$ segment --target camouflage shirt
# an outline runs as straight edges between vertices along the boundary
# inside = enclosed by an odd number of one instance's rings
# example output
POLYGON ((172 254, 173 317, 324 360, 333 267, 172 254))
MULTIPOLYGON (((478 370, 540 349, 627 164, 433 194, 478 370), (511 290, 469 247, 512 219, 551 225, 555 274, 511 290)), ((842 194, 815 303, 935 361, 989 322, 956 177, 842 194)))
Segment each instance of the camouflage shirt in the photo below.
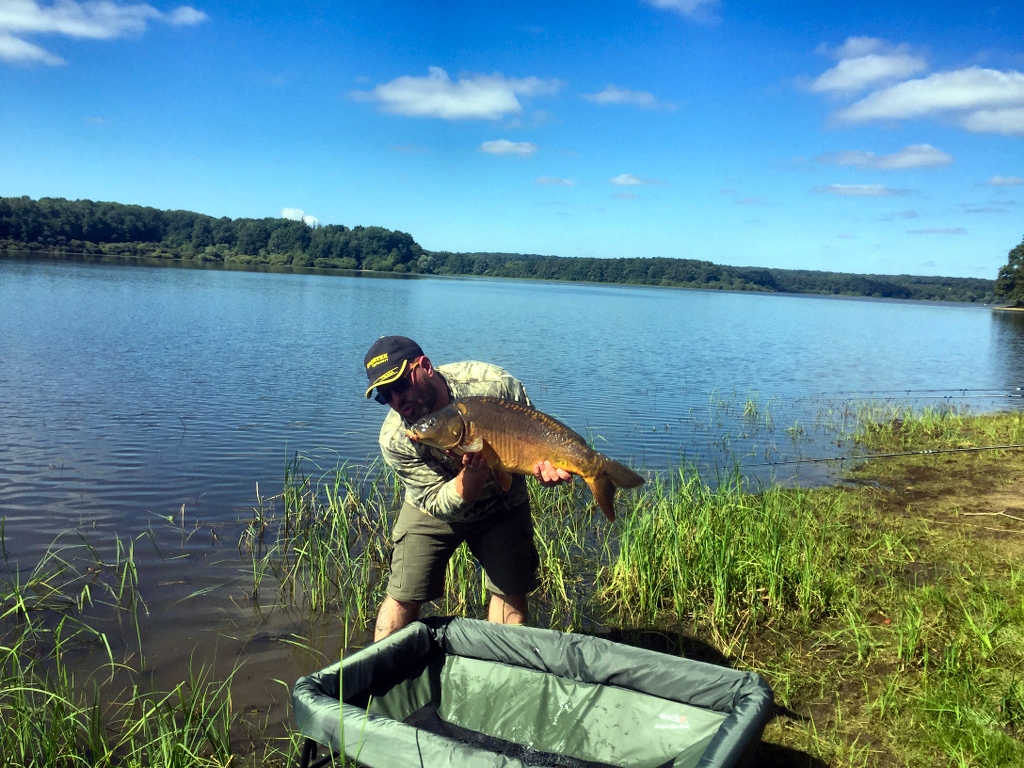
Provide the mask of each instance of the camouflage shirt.
MULTIPOLYGON (((492 477, 488 478, 479 498, 473 502, 466 502, 455 489, 454 479, 462 467, 461 457, 450 457, 444 451, 414 442, 407 437, 405 431, 410 425, 395 410, 390 410, 381 428, 379 441, 384 462, 397 473, 404 485, 406 503, 427 514, 448 522, 461 522, 477 520, 498 511, 510 509, 528 501, 525 478, 521 475, 513 475, 513 483, 508 492, 503 492, 492 477)), ((467 361, 439 366, 435 368, 447 384, 452 400, 469 396, 495 396, 532 406, 523 385, 500 367, 476 361, 467 361)))

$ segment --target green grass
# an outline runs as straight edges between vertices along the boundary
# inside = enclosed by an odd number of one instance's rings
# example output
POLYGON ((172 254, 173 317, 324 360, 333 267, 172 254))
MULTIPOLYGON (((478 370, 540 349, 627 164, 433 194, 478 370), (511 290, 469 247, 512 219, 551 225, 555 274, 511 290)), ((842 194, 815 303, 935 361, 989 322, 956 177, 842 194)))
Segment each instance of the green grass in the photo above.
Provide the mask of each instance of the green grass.
POLYGON ((839 579, 834 563, 846 559, 852 538, 842 495, 770 488, 759 495, 744 492, 738 475, 712 489, 697 476, 682 474, 673 483, 655 483, 636 495, 616 531, 616 544, 602 570, 597 599, 608 621, 633 626, 680 626, 710 635, 721 649, 730 654, 750 631, 761 627, 806 627, 838 610, 848 586, 839 579))
POLYGON ((31 570, 24 572, 5 558, 5 575, 0 581, 0 762, 1 766, 122 766, 126 768, 149 766, 228 766, 233 760, 231 730, 237 719, 231 705, 230 678, 216 682, 202 665, 170 692, 150 691, 141 686, 143 659, 137 652, 126 659, 116 658, 105 635, 90 626, 89 618, 102 607, 133 620, 146 608, 138 593, 133 541, 114 540, 113 559, 106 560, 87 542, 52 546, 31 570), (70 658, 99 650, 102 662, 88 674, 74 672, 70 658))
MULTIPOLYGON (((711 485, 693 473, 685 472, 621 496, 620 518, 612 527, 595 515, 589 496, 579 484, 558 489, 532 489, 542 585, 533 601, 534 623, 568 631, 649 630, 698 637, 741 666, 761 671, 773 685, 781 703, 805 718, 775 721, 768 737, 837 765, 945 765, 1006 766, 1024 764, 1021 736, 1024 711, 1024 575, 1012 561, 956 529, 922 517, 893 514, 882 492, 871 487, 799 489, 771 486, 757 494, 746 491, 738 474, 711 485)), ((865 408, 860 409, 856 440, 873 451, 917 450, 1024 442, 1024 421, 1019 413, 976 417, 949 409, 865 408)), ((394 481, 380 478, 367 508, 356 501, 357 477, 339 481, 344 469, 313 482, 292 471, 304 499, 300 516, 285 504, 277 519, 320 518, 332 513, 346 519, 334 525, 355 541, 387 533, 383 520, 398 507, 394 481), (332 502, 328 488, 349 487, 349 506, 332 502)), ((335 592, 324 578, 302 595, 326 595, 325 606, 359 605, 356 621, 368 624, 386 578, 386 548, 358 551, 339 541, 327 547, 355 559, 354 572, 374 574, 335 592)), ((486 601, 481 572, 463 549, 449 565, 448 594, 433 607, 437 612, 484 616, 486 601)), ((310 574, 292 583, 315 581, 319 560, 292 563, 310 574)), ((997 452, 976 461, 1000 463, 1009 452, 997 452)), ((912 457, 908 462, 935 462, 932 457, 912 457)), ((278 542, 282 552, 303 550, 278 542)), ((300 595, 289 587, 287 600, 300 595)))
MULTIPOLYGON (((880 459, 853 472, 857 484, 815 489, 769 487, 758 493, 748 491, 737 473, 711 484, 689 470, 619 495, 620 519, 607 525, 581 483, 546 490, 530 483, 542 583, 531 604, 534 624, 568 631, 646 633, 696 639, 726 656, 731 664, 763 673, 788 713, 769 724, 765 739, 837 766, 1024 766, 1024 527, 1010 518, 969 518, 968 507, 985 488, 1013 494, 1024 487, 1024 451, 880 459)), ((106 664, 88 677, 75 677, 61 659, 77 645, 104 642, 85 620, 98 601, 129 616, 145 609, 134 583, 131 541, 104 564, 90 547, 56 548, 27 574, 14 570, 1 585, 3 638, 0 691, 0 765, 38 755, 38 766, 283 764, 298 740, 294 732, 281 741, 266 740, 231 707, 230 679, 215 681, 202 668, 171 692, 143 691, 137 673, 106 649, 106 664), (249 729, 258 745, 255 755, 238 754, 239 732, 249 729)), ((239 544, 252 579, 245 588, 250 599, 336 616, 346 637, 370 628, 387 579, 390 527, 400 502, 400 485, 384 471, 346 466, 308 472, 299 460, 287 466, 282 494, 259 499, 239 544)), ((855 440, 875 452, 1024 443, 1022 414, 974 416, 949 409, 913 409, 868 405, 859 409, 855 440)), ((429 611, 484 617, 488 600, 479 568, 463 547, 449 564, 447 592, 429 611)), ((749 419, 765 419, 764 412, 744 407, 749 419)))
POLYGON ((915 409, 909 406, 884 403, 861 403, 856 410, 856 427, 853 434, 854 440, 879 452, 922 449, 972 448, 990 445, 1024 444, 1024 413, 1014 413, 971 415, 968 409, 945 405, 915 409))

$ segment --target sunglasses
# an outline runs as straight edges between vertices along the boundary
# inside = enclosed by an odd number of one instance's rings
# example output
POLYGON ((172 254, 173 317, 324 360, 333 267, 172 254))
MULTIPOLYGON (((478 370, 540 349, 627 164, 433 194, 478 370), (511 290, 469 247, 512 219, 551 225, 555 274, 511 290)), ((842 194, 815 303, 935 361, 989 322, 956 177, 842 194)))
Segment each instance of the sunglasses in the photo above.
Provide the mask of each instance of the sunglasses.
POLYGON ((420 365, 419 360, 409 364, 408 368, 401 378, 391 384, 382 387, 378 387, 373 400, 383 405, 389 405, 392 395, 404 393, 411 385, 411 376, 413 369, 420 365))

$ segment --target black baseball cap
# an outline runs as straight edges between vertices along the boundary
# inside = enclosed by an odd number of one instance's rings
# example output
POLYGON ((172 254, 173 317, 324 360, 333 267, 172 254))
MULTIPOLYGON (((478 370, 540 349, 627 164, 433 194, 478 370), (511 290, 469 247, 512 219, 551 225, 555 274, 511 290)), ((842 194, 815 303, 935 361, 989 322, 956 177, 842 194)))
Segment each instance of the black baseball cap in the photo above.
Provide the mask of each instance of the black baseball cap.
POLYGON ((423 356, 423 351, 417 343, 404 336, 381 336, 370 348, 363 359, 370 384, 365 393, 366 398, 370 398, 374 388, 390 384, 398 380, 405 373, 409 360, 423 356))

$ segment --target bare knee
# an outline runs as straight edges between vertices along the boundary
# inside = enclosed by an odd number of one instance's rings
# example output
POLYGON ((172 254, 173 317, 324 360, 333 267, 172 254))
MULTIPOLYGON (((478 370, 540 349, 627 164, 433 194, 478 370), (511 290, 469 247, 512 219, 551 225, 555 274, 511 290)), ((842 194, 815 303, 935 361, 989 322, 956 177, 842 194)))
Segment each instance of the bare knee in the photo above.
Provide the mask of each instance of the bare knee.
POLYGON ((420 611, 421 603, 409 601, 398 601, 390 596, 386 596, 379 610, 375 627, 374 640, 378 641, 418 619, 420 611))
POLYGON ((528 598, 526 594, 512 595, 499 595, 492 592, 489 606, 488 617, 489 621, 501 624, 512 624, 521 625, 527 623, 528 613, 528 598))

